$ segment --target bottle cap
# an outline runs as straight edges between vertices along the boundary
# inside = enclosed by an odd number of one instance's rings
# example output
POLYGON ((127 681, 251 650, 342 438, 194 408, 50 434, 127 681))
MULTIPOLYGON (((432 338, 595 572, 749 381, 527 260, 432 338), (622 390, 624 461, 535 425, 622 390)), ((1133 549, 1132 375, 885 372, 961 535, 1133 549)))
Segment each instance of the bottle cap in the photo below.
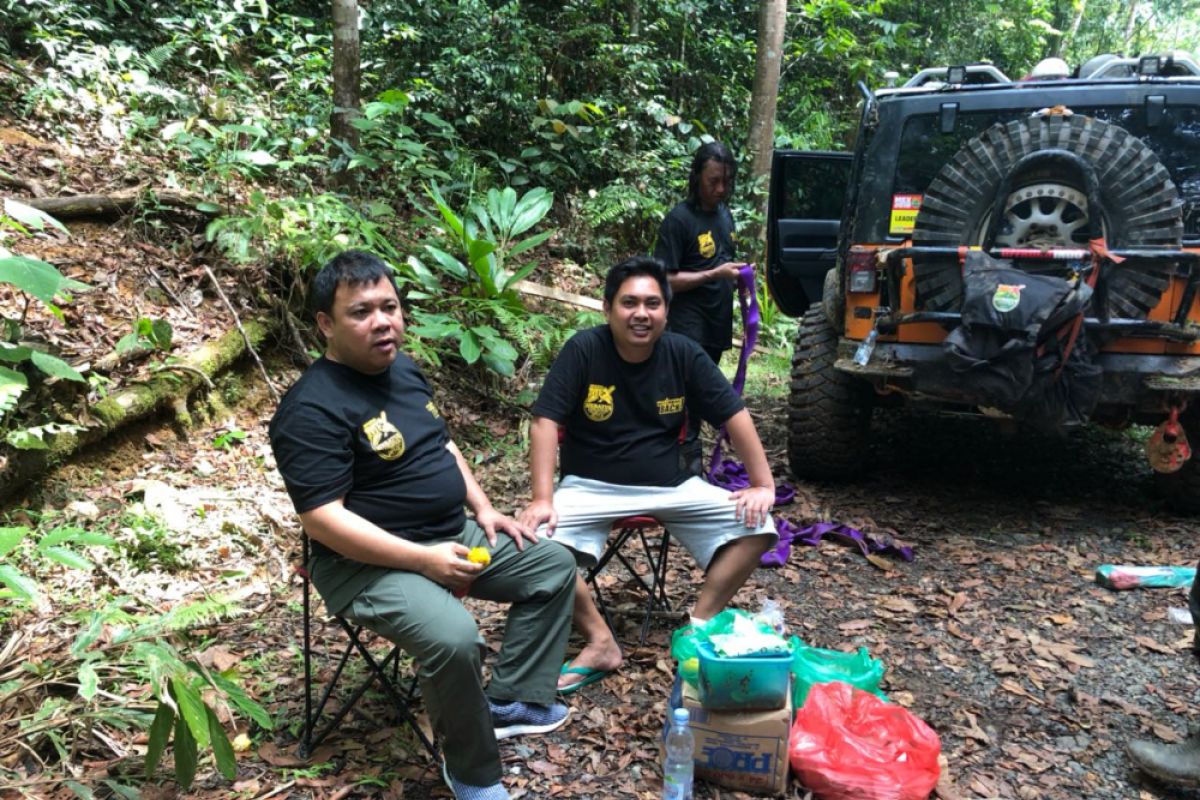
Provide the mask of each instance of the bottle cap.
POLYGON ((690 720, 689 710, 686 708, 680 707, 673 710, 673 718, 676 723, 686 725, 690 720))

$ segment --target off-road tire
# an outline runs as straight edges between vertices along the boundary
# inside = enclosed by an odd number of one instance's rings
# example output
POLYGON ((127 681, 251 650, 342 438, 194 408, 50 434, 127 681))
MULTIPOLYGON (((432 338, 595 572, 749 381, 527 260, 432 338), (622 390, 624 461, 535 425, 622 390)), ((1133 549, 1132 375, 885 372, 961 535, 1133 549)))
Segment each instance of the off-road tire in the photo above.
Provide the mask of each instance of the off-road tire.
POLYGON ((1200 514, 1200 415, 1189 412, 1181 416, 1180 420, 1193 451, 1193 456, 1178 472, 1167 474, 1155 473, 1154 478, 1155 488, 1158 494, 1172 510, 1180 513, 1192 515, 1200 514))
MULTIPOLYGON (((1038 150, 1066 150, 1081 157, 1095 169, 1100 186, 1101 220, 1109 248, 1180 248, 1183 232, 1182 203, 1165 167, 1146 144, 1117 126, 1082 115, 1049 114, 994 125, 968 142, 939 172, 924 195, 912 235, 914 246, 983 245, 983 222, 992 213, 1000 184, 1021 158, 1038 150)), ((1162 262, 1128 266, 1112 272, 1108 285, 1109 310, 1113 317, 1144 319, 1169 285, 1171 264, 1162 262)), ((958 311, 963 290, 958 258, 924 256, 913 259, 918 307, 932 311, 958 311)), ((1047 180, 1047 167, 1038 168, 1037 179, 1047 180)), ((1063 175, 1062 184, 1074 183, 1063 175)))
POLYGON ((791 471, 799 479, 836 480, 854 477, 862 471, 866 460, 872 395, 869 385, 835 369, 839 335, 828 320, 822 307, 815 304, 807 310, 800 322, 793 354, 788 411, 788 455, 791 471))

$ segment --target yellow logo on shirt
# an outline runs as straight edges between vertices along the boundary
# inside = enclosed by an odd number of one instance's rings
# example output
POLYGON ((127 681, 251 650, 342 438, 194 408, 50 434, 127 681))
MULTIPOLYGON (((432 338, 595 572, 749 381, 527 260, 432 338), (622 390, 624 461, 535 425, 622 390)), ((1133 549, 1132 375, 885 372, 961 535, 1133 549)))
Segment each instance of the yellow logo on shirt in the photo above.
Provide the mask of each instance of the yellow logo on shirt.
POLYGON ((425 407, 428 412, 435 418, 440 418, 441 416, 439 411, 436 406, 432 400, 430 400, 425 407))
POLYGON ((672 414, 682 412, 684 405, 684 396, 672 398, 665 398, 657 401, 658 414, 663 415, 672 414))
POLYGON ((386 412, 381 411, 379 415, 365 422, 362 427, 373 451, 381 458, 389 461, 399 459, 405 452, 406 444, 403 436, 399 430, 386 419, 386 412))
POLYGON ((583 407, 585 414, 589 420, 597 422, 605 421, 611 417, 613 412, 613 394, 616 386, 606 386, 591 384, 588 388, 588 392, 583 407))
POLYGON ((705 258, 710 258, 715 255, 716 251, 715 241, 711 231, 707 231, 697 236, 697 242, 699 249, 700 255, 705 258))

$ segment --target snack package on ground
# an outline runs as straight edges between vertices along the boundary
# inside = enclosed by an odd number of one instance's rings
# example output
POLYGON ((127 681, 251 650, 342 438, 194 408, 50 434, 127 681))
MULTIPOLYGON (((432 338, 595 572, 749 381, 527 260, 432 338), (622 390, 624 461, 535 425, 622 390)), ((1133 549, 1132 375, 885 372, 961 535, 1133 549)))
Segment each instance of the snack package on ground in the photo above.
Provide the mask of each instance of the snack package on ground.
POLYGON ((1122 590, 1138 588, 1178 588, 1191 586, 1196 576, 1195 567, 1169 566, 1142 566, 1105 564, 1096 568, 1095 583, 1107 588, 1122 590))
POLYGON ((940 741, 936 733, 923 721, 901 706, 887 703, 874 695, 841 682, 813 685, 804 707, 797 711, 789 737, 789 758, 794 778, 821 800, 926 800, 938 782, 940 741))
POLYGON ((796 636, 790 640, 792 652, 791 672, 793 677, 792 690, 794 707, 802 709, 812 685, 837 681, 843 682, 886 699, 879 687, 886 669, 882 661, 870 657, 868 650, 863 647, 852 653, 813 647, 805 644, 796 636))

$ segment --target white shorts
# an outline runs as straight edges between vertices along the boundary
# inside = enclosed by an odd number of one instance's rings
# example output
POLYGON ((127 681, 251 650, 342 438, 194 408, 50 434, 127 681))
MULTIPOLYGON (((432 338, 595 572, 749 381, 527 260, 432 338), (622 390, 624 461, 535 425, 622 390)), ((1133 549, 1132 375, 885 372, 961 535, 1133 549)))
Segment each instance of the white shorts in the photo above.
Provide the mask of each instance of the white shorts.
MULTIPOLYGON (((713 485, 698 477, 692 477, 678 486, 664 487, 620 485, 572 476, 562 479, 554 494, 553 503, 558 516, 557 527, 551 539, 573 550, 579 563, 586 567, 594 565, 600 558, 614 522, 626 517, 640 515, 653 516, 690 552, 698 564, 705 570, 720 547, 739 538, 764 534, 770 535, 772 546, 779 539, 770 515, 758 528, 749 528, 736 518, 736 506, 729 491, 713 485)), ((544 525, 538 532, 545 535, 544 525)))

